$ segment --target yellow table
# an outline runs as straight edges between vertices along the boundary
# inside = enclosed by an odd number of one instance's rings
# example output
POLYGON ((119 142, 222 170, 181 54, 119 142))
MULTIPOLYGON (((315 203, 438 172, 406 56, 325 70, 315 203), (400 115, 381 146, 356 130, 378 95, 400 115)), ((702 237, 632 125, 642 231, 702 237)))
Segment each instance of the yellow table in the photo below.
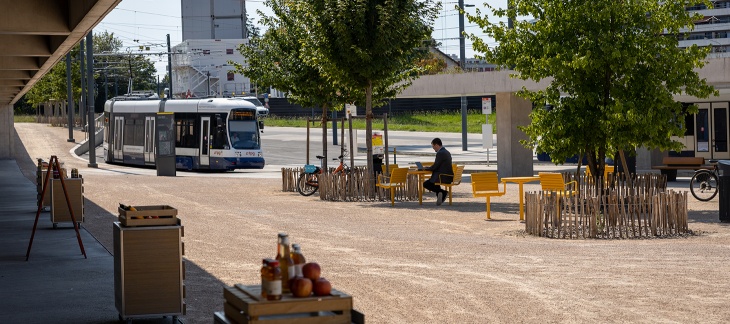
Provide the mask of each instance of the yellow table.
POLYGON ((418 176, 418 185, 419 201, 419 205, 422 205, 422 197, 424 189, 423 184, 426 175, 431 175, 432 171, 425 170, 421 170, 421 171, 414 169, 410 169, 412 170, 408 170, 408 174, 414 174, 418 176))
POLYGON ((504 183, 508 182, 517 183, 519 186, 519 201, 520 221, 524 220, 524 195, 523 184, 530 182, 538 181, 541 179, 537 176, 530 176, 526 177, 505 177, 500 180, 504 183))

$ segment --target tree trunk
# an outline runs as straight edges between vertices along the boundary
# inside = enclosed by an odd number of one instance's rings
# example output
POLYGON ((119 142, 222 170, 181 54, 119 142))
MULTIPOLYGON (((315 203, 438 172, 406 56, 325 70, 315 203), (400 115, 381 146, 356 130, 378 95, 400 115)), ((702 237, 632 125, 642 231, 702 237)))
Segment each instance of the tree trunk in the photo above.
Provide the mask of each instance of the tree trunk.
POLYGON ((366 138, 367 156, 366 154, 367 162, 367 171, 370 177, 374 177, 374 167, 372 157, 373 152, 372 143, 372 121, 373 117, 372 108, 372 92, 373 90, 372 83, 369 83, 365 90, 366 90, 366 138))
POLYGON ((620 149, 619 152, 620 159, 622 164, 624 176, 625 176, 629 187, 633 187, 632 181, 627 162, 625 157, 625 153, 623 149, 620 149))

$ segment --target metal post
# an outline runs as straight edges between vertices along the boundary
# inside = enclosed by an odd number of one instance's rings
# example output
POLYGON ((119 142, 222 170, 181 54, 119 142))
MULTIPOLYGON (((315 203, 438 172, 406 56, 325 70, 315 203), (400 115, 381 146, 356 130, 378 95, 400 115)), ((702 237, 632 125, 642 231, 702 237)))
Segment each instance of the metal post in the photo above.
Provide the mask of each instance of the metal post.
POLYGON ((87 100, 86 96, 85 67, 85 59, 84 46, 85 42, 83 38, 80 43, 79 50, 80 70, 80 74, 81 92, 79 106, 79 114, 81 125, 82 131, 86 132, 85 113, 84 115, 87 100))
POLYGON ((338 145, 337 130, 337 113, 334 109, 332 112, 332 127, 333 141, 333 145, 338 145))
POLYGON ((72 75, 71 66, 71 54, 67 52, 66 57, 66 70, 67 92, 67 104, 68 118, 69 135, 68 142, 76 142, 73 135, 74 119, 74 111, 73 92, 71 80, 71 73, 72 75))
POLYGON ((173 97, 173 87, 172 74, 171 59, 172 55, 171 53, 170 38, 170 34, 167 34, 167 41, 168 61, 168 73, 169 89, 169 93, 170 99, 174 98, 173 97))
MULTIPOLYGON (((458 4, 459 6, 459 30, 460 52, 460 66, 463 72, 466 72, 465 59, 465 48, 464 25, 464 16, 463 12, 464 8, 464 0, 459 0, 458 4)), ((467 152, 467 106, 467 102, 466 98, 462 93, 461 100, 462 130, 462 150, 467 152)))
POLYGON ((88 128, 88 134, 89 160, 88 167, 97 168, 96 157, 95 130, 95 111, 94 107, 95 103, 94 96, 95 88, 93 66, 93 36, 92 31, 88 31, 86 44, 87 48, 87 71, 88 75, 87 80, 88 83, 87 88, 88 96, 87 94, 88 128))

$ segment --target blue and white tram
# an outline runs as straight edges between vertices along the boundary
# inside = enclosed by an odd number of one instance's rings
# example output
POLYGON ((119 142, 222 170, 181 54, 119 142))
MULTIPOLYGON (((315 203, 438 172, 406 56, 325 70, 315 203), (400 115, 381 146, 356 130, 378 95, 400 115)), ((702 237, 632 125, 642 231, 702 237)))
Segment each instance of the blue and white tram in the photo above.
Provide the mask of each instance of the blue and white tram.
POLYGON ((265 163, 261 147, 260 130, 264 125, 257 120, 256 108, 251 102, 238 98, 209 98, 205 99, 161 100, 110 100, 105 103, 104 119, 105 129, 103 146, 105 161, 109 163, 155 166, 155 117, 158 112, 174 112, 176 139, 176 168, 184 170, 215 170, 262 169, 265 163))

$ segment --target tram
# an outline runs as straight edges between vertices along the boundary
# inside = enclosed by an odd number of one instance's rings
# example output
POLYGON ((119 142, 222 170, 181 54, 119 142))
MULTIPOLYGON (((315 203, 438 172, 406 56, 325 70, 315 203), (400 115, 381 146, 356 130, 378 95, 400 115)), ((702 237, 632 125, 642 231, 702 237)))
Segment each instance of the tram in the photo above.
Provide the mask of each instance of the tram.
POLYGON ((241 98, 221 98, 160 100, 119 98, 106 101, 104 111, 104 130, 103 141, 104 159, 108 163, 149 166, 155 166, 155 122, 157 113, 173 113, 175 122, 175 142, 176 168, 180 170, 214 170, 263 169, 265 162, 261 147, 260 132, 263 128, 263 122, 258 121, 255 105, 241 98))

